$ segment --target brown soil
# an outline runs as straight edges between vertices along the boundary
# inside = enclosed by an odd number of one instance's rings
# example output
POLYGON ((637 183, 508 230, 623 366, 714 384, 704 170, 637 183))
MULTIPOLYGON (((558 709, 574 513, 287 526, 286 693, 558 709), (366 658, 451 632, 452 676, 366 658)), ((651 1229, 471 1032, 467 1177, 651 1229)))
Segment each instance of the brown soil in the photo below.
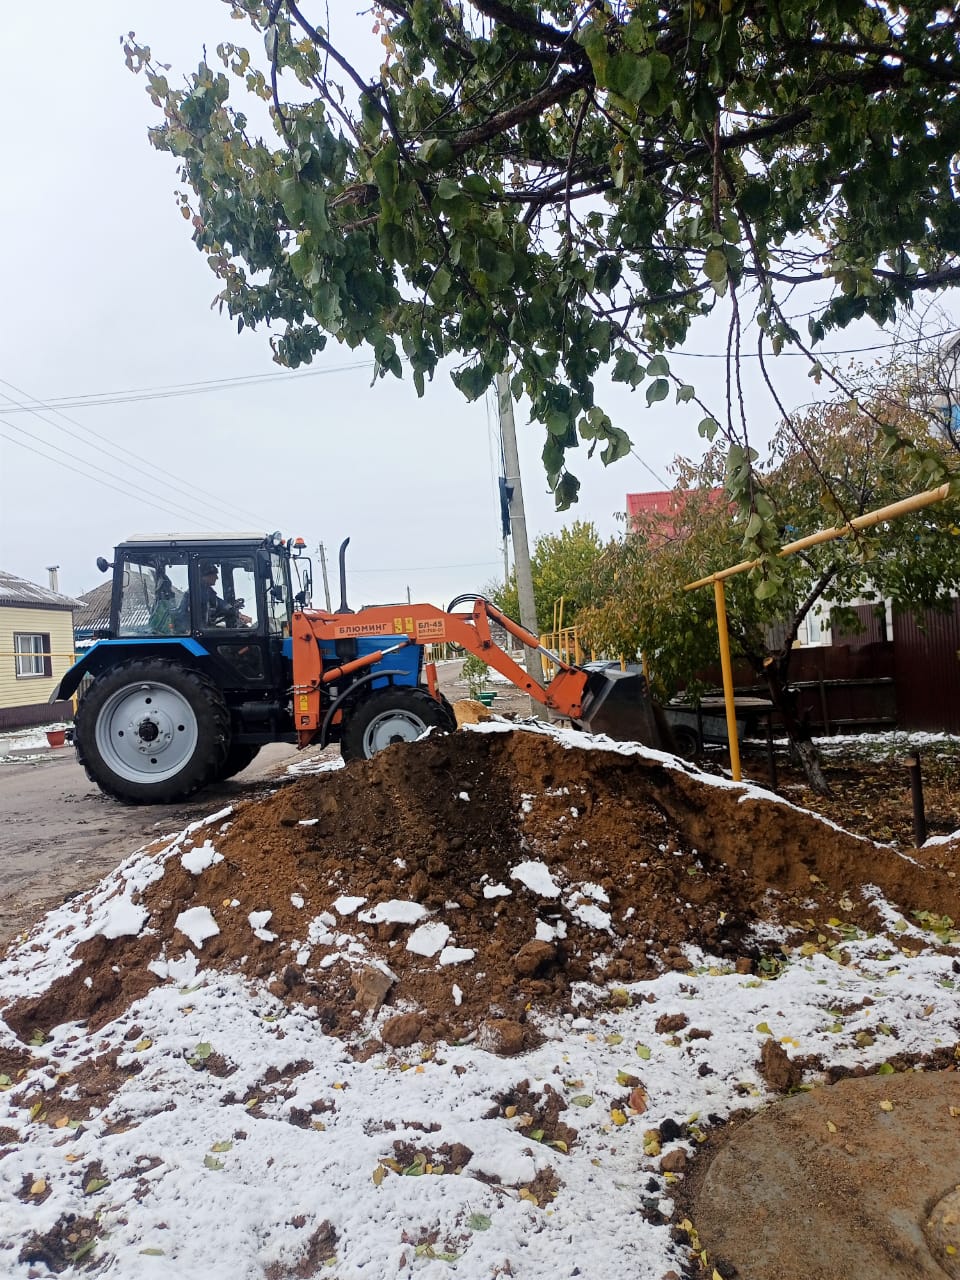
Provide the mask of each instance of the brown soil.
POLYGON ((86 1020, 93 1029, 116 1016, 159 980, 146 967, 164 944, 168 960, 192 949, 174 922, 188 907, 207 906, 221 929, 202 946, 203 965, 239 969, 268 982, 275 997, 317 1009, 323 1028, 349 1039, 356 1026, 355 1009, 398 1006, 383 1035, 391 1045, 480 1034, 482 1043, 501 1052, 517 1052, 535 1041, 529 1009, 567 1010, 572 983, 589 979, 607 987, 689 967, 682 948, 691 942, 746 971, 779 963, 781 948, 767 954, 747 937, 751 925, 764 919, 792 926, 792 945, 842 946, 844 928, 881 932, 884 923, 859 886, 867 880, 907 914, 927 911, 960 919, 960 885, 950 869, 960 849, 939 844, 921 861, 844 833, 784 803, 705 783, 695 775, 636 756, 568 749, 542 733, 461 733, 391 750, 341 771, 306 778, 240 810, 225 834, 214 839, 225 860, 195 877, 171 856, 162 877, 144 893, 152 931, 111 941, 96 936, 76 947, 81 964, 42 995, 7 1008, 4 1019, 24 1041, 66 1020, 86 1020), (408 927, 362 921, 363 910, 396 898, 443 910, 458 947, 475 951, 474 963, 447 967, 403 949, 408 927), (518 862, 540 859, 563 889, 562 897, 541 897, 510 877, 518 862), (331 935, 298 961, 311 919, 328 912, 331 935), (334 937, 342 930, 363 940, 367 957, 348 961, 334 937), (533 941, 538 921, 566 924, 566 936, 555 941, 533 941), (255 939, 247 914, 267 910, 272 941, 255 939), (338 918, 334 904, 342 894, 366 899, 359 913, 338 918), (589 917, 597 908, 609 913, 609 929, 589 917), (508 886, 511 895, 485 897, 485 888, 508 886))
MULTIPOLYGON (((910 777, 904 762, 918 754, 916 750, 888 743, 883 748, 875 747, 878 759, 862 758, 871 739, 865 738, 857 748, 823 751, 823 771, 832 793, 825 797, 813 792, 802 772, 779 744, 775 754, 778 781, 777 792, 792 802, 820 814, 849 830, 906 850, 915 847, 910 777)), ((944 836, 960 829, 960 744, 955 740, 920 750, 924 817, 928 836, 944 836)), ((765 747, 753 742, 741 744, 745 776, 765 787, 769 786, 769 768, 765 747)), ((729 762, 725 747, 710 750, 700 765, 710 772, 720 773, 729 762)))
MULTIPOLYGON (((792 946, 842 951, 851 927, 882 934, 886 925, 860 887, 873 884, 904 913, 960 919, 959 839, 905 855, 846 832, 784 802, 634 756, 568 749, 547 734, 523 732, 432 737, 336 772, 307 777, 239 808, 225 833, 211 835, 223 861, 193 876, 174 853, 143 896, 151 928, 137 937, 93 938, 75 947, 80 964, 41 995, 7 1006, 2 1016, 25 1044, 67 1020, 95 1029, 120 1014, 159 980, 146 967, 161 954, 172 960, 195 948, 175 925, 186 908, 208 906, 221 928, 199 952, 203 966, 237 970, 267 983, 275 998, 315 1009, 322 1027, 365 1056, 381 1042, 357 1043, 357 1012, 388 1008, 380 1034, 388 1046, 470 1038, 499 1053, 517 1053, 536 1042, 534 1011, 572 1011, 572 984, 592 980, 595 1000, 613 1004, 631 998, 619 985, 690 967, 683 948, 693 943, 744 972, 774 972, 792 946), (477 953, 472 964, 443 967, 404 948, 410 927, 362 921, 363 911, 397 898, 438 910, 454 932, 449 942, 477 953), (511 876, 520 862, 545 863, 561 892, 542 896, 511 876), (751 926, 762 921, 788 927, 787 946, 753 942, 751 926), (268 910, 272 940, 256 939, 247 915, 268 910), (342 895, 366 899, 359 911, 340 916, 335 905, 342 895), (325 913, 330 933, 308 943, 308 927, 325 913), (363 951, 348 959, 340 933, 362 941, 363 951), (538 923, 562 927, 555 938, 535 938, 538 923), (511 894, 485 895, 500 884, 511 894)), ((728 1212, 741 1198, 736 1155, 710 1177, 708 1159, 751 1126, 718 1127, 703 1158, 686 1171, 683 1151, 667 1154, 690 1191, 680 1210, 703 1220, 702 1235, 689 1240, 696 1275, 700 1247, 708 1247, 723 1276, 761 1280, 808 1280, 857 1274, 858 1224, 835 1218, 829 1178, 802 1175, 803 1144, 773 1120, 748 1153, 761 1203, 753 1216, 728 1212), (808 1241, 842 1238, 851 1248, 836 1264, 815 1256, 798 1269, 787 1262, 799 1214, 808 1241), (765 1254, 752 1247, 749 1231, 762 1219, 765 1254), (733 1217, 747 1224, 739 1239, 729 1229, 733 1217), (767 1201, 780 1210, 778 1221, 762 1208, 767 1201)), ((882 833, 909 850, 912 816, 899 760, 862 768, 827 764, 835 798, 815 801, 780 763, 787 794, 872 838, 882 833)), ((856 1130, 858 1158, 843 1173, 852 1189, 881 1169, 892 1206, 917 1181, 913 1158, 876 1163, 893 1134, 866 1124, 871 1104, 844 1094, 844 1130, 856 1130)), ((122 1080, 115 1052, 92 1060, 66 1101, 56 1086, 34 1099, 66 1123, 80 1123, 122 1080)), ((524 1115, 560 1149, 573 1147, 578 1135, 558 1094, 529 1092, 527 1081, 496 1101, 498 1112, 524 1115)), ((84 1256, 97 1229, 92 1222, 64 1219, 21 1254, 55 1272, 84 1256)), ((928 1061, 896 1063, 897 1112, 906 1124, 927 1085, 908 1067, 955 1068, 955 1047, 949 1043, 928 1061)), ((927 771, 930 831, 957 830, 956 774, 927 771)), ((830 1065, 789 1059, 771 1039, 758 1066, 772 1091, 795 1089, 802 1070, 830 1065)), ((395 1162, 456 1170, 467 1150, 432 1145, 426 1132, 422 1144, 397 1144, 395 1162)), ((225 1100, 250 1106, 293 1090, 296 1063, 225 1100)), ((311 1241, 305 1266, 275 1280, 288 1280, 321 1266, 335 1244, 326 1223, 311 1241)), ((5 1052, 0 1069, 25 1094, 31 1059, 27 1048, 5 1052)), ((955 1229, 956 1206, 944 1200, 941 1218, 924 1228, 928 1242, 955 1229)), ((228 1057, 210 1052, 190 1065, 224 1078, 235 1070, 228 1057)), ((881 1248, 882 1273, 897 1280, 917 1280, 909 1258, 899 1269, 881 1248)), ((645 1103, 639 1078, 624 1081, 624 1104, 640 1110, 645 1103)), ((807 1146, 815 1163, 824 1128, 815 1114, 807 1146)), ((316 1124, 315 1112, 293 1109, 291 1124, 316 1124)), ((748 774, 763 779, 763 761, 746 753, 748 774)), ((926 1121, 917 1142, 941 1150, 926 1121)), ((943 932, 928 934, 927 947, 948 950, 943 932)), ((879 1236, 886 1230, 882 1205, 872 1219, 879 1236)), ((546 1186, 534 1189, 540 1204, 552 1194, 546 1186)))

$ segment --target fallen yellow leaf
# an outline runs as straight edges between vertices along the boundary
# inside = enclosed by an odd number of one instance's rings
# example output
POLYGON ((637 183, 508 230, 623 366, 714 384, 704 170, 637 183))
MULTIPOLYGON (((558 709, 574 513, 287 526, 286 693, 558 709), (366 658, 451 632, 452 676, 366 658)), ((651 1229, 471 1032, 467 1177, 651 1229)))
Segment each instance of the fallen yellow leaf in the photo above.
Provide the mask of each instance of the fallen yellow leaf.
POLYGON ((46 1179, 40 1178, 33 1182, 30 1188, 29 1195, 42 1195, 47 1189, 46 1179))
POLYGON ((830 1133, 836 1133, 838 1130, 836 1125, 834 1122, 827 1120, 827 1128, 830 1133))
POLYGON ((627 1124, 627 1115, 621 1110, 615 1108, 611 1110, 611 1119, 614 1125, 621 1126, 627 1124))
POLYGON ((891 1101, 884 1099, 879 1103, 879 1107, 886 1112, 892 1112, 894 1105, 891 1101))

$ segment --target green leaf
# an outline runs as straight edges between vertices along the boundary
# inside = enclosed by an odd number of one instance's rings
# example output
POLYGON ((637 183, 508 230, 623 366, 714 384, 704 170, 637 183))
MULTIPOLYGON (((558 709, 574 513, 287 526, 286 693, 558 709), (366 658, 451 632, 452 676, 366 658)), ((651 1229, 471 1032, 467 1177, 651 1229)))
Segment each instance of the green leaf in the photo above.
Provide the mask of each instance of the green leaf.
POLYGON ((605 467, 609 465, 630 453, 632 445, 629 436, 623 431, 618 428, 610 428, 607 444, 601 453, 601 459, 605 467))
POLYGON ((655 403, 662 401, 669 395, 670 385, 669 381, 665 378, 657 378, 647 387, 646 394, 647 404, 651 406, 655 403))
POLYGON ((636 1055, 643 1060, 649 1060, 651 1057, 651 1049, 647 1046, 641 1043, 637 1043, 635 1048, 636 1055))
POLYGON ((585 1094, 578 1094, 570 1099, 571 1104, 583 1107, 593 1106, 594 1100, 593 1096, 585 1094))
POLYGON ((471 1214, 468 1220, 468 1225, 471 1230, 476 1231, 487 1231, 492 1225, 492 1221, 491 1217, 483 1213, 476 1212, 471 1214))
POLYGON ((418 151, 418 157, 422 162, 437 168, 449 163, 453 156, 453 147, 451 142, 447 139, 432 138, 422 143, 418 151))
POLYGON ((755 539, 764 527, 764 521, 759 513, 755 512, 749 518, 744 534, 744 539, 755 539))
POLYGON ((109 1179, 93 1177, 89 1180, 84 1187, 84 1195, 92 1195, 101 1190, 109 1185, 109 1179))
POLYGON ((621 52, 610 58, 606 71, 606 86, 620 97, 634 103, 638 102, 649 90, 653 81, 653 68, 647 58, 637 56, 628 52, 621 52))
POLYGON ((709 250, 705 256, 703 267, 704 273, 711 282, 716 284, 722 281, 726 281, 728 265, 726 256, 722 249, 715 248, 709 250))
POLYGON ((719 424, 713 417, 705 417, 698 425, 698 434, 702 437, 712 442, 716 435, 719 428, 719 424))
POLYGON ((203 1163, 206 1168, 212 1170, 221 1170, 225 1167, 223 1162, 219 1160, 213 1155, 208 1154, 205 1155, 203 1163))
POLYGON ((665 357, 661 354, 657 354, 649 362, 646 369, 647 374, 651 377, 663 377, 668 375, 670 371, 669 363, 665 357))

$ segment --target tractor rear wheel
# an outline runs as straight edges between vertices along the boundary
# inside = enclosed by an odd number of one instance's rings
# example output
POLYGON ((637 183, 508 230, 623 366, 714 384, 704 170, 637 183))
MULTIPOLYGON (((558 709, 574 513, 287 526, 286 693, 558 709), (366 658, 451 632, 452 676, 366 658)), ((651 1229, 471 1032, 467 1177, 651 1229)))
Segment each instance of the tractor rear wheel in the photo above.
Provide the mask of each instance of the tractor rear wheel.
POLYGON ((395 686, 373 692, 348 712, 341 738, 341 753, 344 760, 368 759, 392 743, 413 741, 432 727, 448 732, 456 728, 455 716, 445 699, 441 702, 424 689, 395 686))
POLYGON ((97 677, 79 705, 75 727, 75 744, 88 776, 107 794, 126 803, 167 803, 184 799, 222 775, 230 745, 230 716, 221 693, 209 677, 174 662, 146 658, 122 664, 97 677))

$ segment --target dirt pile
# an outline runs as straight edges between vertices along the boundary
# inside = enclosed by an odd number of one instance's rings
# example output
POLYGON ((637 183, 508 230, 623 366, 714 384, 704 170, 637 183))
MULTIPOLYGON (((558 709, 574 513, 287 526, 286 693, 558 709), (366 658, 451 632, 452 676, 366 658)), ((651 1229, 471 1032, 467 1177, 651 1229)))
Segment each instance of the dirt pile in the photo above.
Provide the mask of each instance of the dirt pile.
MULTIPOLYGON (((41 994, 8 1007, 2 1016, 23 1040, 68 1020, 103 1025, 161 979, 154 970, 194 951, 202 966, 240 970, 268 985, 273 997, 313 1009, 324 1030, 358 1041, 367 1013, 386 1004, 393 1015, 380 1030, 387 1044, 472 1037, 500 1052, 518 1052, 536 1039, 530 1011, 585 1012, 583 1001, 626 997, 617 986, 697 964, 696 947, 744 972, 774 972, 786 948, 839 949, 855 930, 877 934, 892 926, 863 884, 874 885, 905 914, 960 918, 960 885, 950 872, 854 837, 771 797, 634 754, 572 748, 545 732, 464 732, 389 749, 372 760, 300 780, 183 841, 167 856, 162 875, 134 901, 147 914, 140 932, 87 938, 73 950, 77 966, 41 994), (223 859, 191 871, 189 853, 208 839, 223 859), (207 937, 190 939, 199 916, 208 922, 207 937)), ((928 933, 911 947, 939 945, 928 933)), ((891 950, 904 942, 894 930, 891 950)))

